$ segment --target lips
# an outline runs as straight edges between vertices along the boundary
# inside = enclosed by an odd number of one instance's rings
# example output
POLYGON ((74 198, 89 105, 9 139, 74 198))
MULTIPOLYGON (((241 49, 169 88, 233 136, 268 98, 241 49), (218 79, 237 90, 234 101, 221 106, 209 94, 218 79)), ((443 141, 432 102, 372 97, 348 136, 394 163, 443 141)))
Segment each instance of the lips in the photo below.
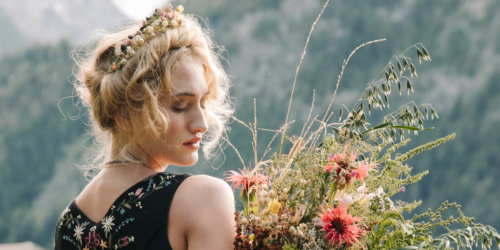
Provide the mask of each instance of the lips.
POLYGON ((201 139, 200 137, 196 137, 192 139, 183 143, 183 145, 195 144, 196 143, 200 141, 201 139))
POLYGON ((200 146, 200 142, 201 138, 198 137, 194 138, 182 144, 191 150, 197 150, 200 146))

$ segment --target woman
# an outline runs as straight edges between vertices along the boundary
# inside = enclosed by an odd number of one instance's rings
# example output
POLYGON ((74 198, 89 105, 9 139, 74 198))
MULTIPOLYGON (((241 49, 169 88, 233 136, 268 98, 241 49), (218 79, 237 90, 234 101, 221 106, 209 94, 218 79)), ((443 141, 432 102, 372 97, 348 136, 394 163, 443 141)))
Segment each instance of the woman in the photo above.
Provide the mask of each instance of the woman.
POLYGON ((174 8, 170 5, 163 9, 158 9, 140 25, 134 25, 117 32, 103 35, 95 49, 86 56, 77 58, 78 72, 76 76, 75 88, 82 102, 90 108, 91 121, 97 144, 97 153, 84 170, 86 177, 92 172, 99 172, 70 204, 59 218, 55 236, 55 249, 189 249, 231 249, 235 235, 234 206, 233 194, 229 185, 222 180, 204 175, 175 175, 164 171, 170 163, 179 166, 191 166, 197 162, 200 141, 205 134, 204 152, 207 159, 226 128, 225 123, 233 112, 228 97, 229 81, 214 50, 214 44, 194 17, 182 14, 183 6, 174 8))

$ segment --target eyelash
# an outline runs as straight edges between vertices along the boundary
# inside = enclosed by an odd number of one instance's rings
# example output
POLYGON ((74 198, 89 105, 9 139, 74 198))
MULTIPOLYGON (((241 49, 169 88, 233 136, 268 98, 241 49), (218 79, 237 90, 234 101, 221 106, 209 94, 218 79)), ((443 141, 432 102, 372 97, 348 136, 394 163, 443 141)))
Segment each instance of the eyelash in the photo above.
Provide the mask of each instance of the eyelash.
MULTIPOLYGON (((180 109, 173 107, 175 108, 173 108, 175 112, 180 113, 185 111, 189 108, 188 107, 180 109)), ((201 106, 202 110, 203 109, 207 108, 205 106, 201 106)))

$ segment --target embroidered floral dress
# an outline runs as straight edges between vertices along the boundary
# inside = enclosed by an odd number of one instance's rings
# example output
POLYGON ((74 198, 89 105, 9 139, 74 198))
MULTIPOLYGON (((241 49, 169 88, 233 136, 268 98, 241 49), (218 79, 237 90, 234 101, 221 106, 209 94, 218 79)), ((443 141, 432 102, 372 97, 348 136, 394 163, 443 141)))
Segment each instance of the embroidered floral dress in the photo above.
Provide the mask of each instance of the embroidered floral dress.
POLYGON ((158 173, 139 182, 128 189, 117 198, 102 220, 96 223, 89 219, 76 205, 75 200, 71 202, 58 219, 55 235, 55 250, 71 250, 76 249, 80 250, 101 249, 171 249, 167 236, 167 221, 169 208, 175 192, 179 186, 190 174, 178 175, 167 173, 158 173))

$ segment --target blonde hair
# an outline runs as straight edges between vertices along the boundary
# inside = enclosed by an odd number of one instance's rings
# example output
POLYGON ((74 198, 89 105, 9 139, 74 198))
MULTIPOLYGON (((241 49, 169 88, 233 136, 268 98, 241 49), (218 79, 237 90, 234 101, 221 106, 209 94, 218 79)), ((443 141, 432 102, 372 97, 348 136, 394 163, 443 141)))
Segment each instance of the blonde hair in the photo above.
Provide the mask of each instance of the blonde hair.
POLYGON ((140 28, 140 24, 131 24, 116 32, 107 32, 99 34, 97 38, 97 46, 92 50, 83 51, 77 50, 73 51, 72 56, 76 63, 73 73, 75 77, 73 84, 81 103, 89 109, 90 124, 94 141, 94 153, 84 166, 80 166, 86 177, 92 178, 102 167, 111 152, 111 144, 115 142, 120 149, 119 157, 131 162, 147 164, 148 156, 137 143, 138 139, 150 136, 157 139, 169 129, 170 121, 164 107, 159 104, 159 97, 172 92, 172 74, 182 57, 190 56, 202 63, 210 93, 207 99, 205 114, 209 127, 202 142, 202 150, 207 161, 213 156, 212 152, 228 129, 227 122, 235 110, 228 96, 230 82, 219 60, 224 49, 211 40, 209 30, 202 28, 198 20, 191 15, 185 15, 184 25, 159 31, 155 37, 143 44, 121 69, 113 73, 106 74, 115 58, 114 44, 136 32, 140 28))

